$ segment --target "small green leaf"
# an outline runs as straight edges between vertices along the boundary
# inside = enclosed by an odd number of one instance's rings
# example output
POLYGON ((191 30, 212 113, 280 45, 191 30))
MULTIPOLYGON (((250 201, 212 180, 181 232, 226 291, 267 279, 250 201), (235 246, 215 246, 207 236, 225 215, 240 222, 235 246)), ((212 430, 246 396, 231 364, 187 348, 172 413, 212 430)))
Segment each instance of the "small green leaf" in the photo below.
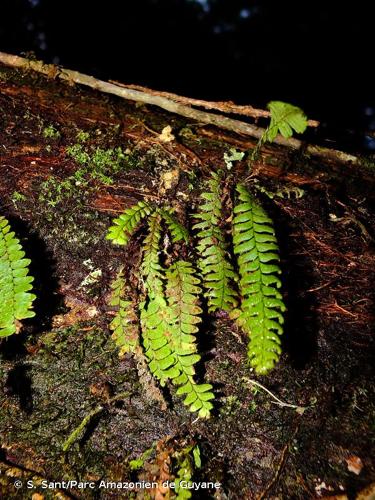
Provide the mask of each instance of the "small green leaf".
POLYGON ((192 449, 193 453, 194 463, 196 468, 201 468, 201 459, 200 450, 198 445, 197 445, 192 449))
POLYGON ((307 123, 307 118, 302 109, 293 105, 279 101, 270 101, 267 106, 271 113, 271 120, 263 139, 270 142, 273 142, 279 132, 284 138, 289 138, 293 136, 293 132, 302 133, 306 130, 308 122, 307 123))
POLYGON ((140 459, 136 459, 129 461, 129 464, 130 470, 134 471, 138 470, 142 468, 144 464, 144 460, 140 459))

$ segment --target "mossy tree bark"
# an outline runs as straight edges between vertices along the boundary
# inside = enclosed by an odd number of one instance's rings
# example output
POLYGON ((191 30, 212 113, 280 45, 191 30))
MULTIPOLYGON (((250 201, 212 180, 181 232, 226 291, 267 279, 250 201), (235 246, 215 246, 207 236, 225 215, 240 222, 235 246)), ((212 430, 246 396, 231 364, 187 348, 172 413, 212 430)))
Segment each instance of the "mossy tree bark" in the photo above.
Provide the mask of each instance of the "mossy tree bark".
MULTIPOLYGON (((169 111, 155 106, 156 102, 141 104, 77 85, 62 80, 48 67, 45 75, 28 70, 0 66, 0 214, 8 218, 32 261, 31 273, 35 278, 36 316, 20 334, 0 344, 0 380, 1 494, 9 499, 20 494, 13 487, 14 476, 36 481, 70 478, 125 480, 133 476, 128 462, 153 449, 137 477, 146 479, 173 477, 173 457, 194 440, 201 448, 203 468, 195 472, 197 479, 222 482, 224 493, 235 498, 253 498, 276 494, 282 498, 311 498, 320 490, 356 492, 374 480, 374 401, 372 343, 374 260, 372 249, 374 233, 374 170, 370 163, 330 154, 314 155, 310 146, 294 148, 287 144, 266 145, 250 169, 246 156, 229 170, 224 156, 233 148, 246 153, 256 147, 257 138, 193 120, 203 116, 191 114, 186 118, 175 113, 181 104, 169 111), (265 390, 255 394, 246 360, 246 341, 224 314, 215 314, 200 340, 206 380, 213 383, 220 399, 215 415, 207 422, 194 420, 176 398, 166 400, 144 369, 129 357, 119 360, 107 326, 112 319, 107 302, 111 282, 121 264, 128 268, 139 263, 139 241, 135 237, 125 253, 104 239, 112 218, 141 199, 173 205, 182 221, 189 223, 192 206, 198 202, 201 183, 218 168, 227 173, 228 181, 245 182, 262 200, 274 220, 280 243, 284 276, 283 293, 288 307, 282 363, 260 383, 286 404, 281 410, 265 390), (64 444, 76 429, 80 437, 64 451, 64 444), (360 463, 366 466, 356 475, 350 470, 360 463), (303 414, 294 410, 309 407, 303 414)), ((90 498, 91 491, 61 491, 79 498, 90 498)))

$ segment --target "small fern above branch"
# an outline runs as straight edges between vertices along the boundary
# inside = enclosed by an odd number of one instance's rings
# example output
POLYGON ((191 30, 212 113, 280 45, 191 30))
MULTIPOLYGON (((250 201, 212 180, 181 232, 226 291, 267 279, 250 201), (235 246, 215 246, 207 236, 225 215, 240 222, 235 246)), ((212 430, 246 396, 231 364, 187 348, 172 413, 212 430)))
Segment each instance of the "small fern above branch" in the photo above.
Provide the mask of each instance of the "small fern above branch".
POLYGON ((267 108, 271 111, 271 121, 264 134, 263 140, 273 142, 278 134, 279 133, 287 139, 293 136, 293 132, 304 133, 308 125, 308 120, 302 109, 291 104, 279 101, 272 101, 267 104, 267 108))
POLYGON ((283 332, 282 325, 284 321, 282 313, 286 310, 281 294, 277 289, 281 287, 281 282, 277 275, 282 273, 277 263, 279 259, 277 242, 271 219, 244 186, 240 184, 236 188, 238 195, 238 204, 234 207, 233 232, 234 253, 238 256, 238 264, 240 275, 240 291, 242 299, 238 323, 249 335, 248 355, 251 364, 259 374, 264 374, 273 368, 281 353, 280 336, 283 332))
POLYGON ((309 123, 305 114, 301 108, 281 101, 272 101, 267 104, 267 107, 270 111, 271 118, 268 126, 260 137, 256 146, 251 153, 249 160, 250 167, 259 156, 261 149, 265 142, 272 142, 276 140, 279 132, 286 140, 292 137, 294 132, 300 133, 304 133, 309 123))
POLYGON ((19 241, 11 230, 10 224, 4 217, 0 216, 0 294, 1 298, 0 305, 0 337, 5 337, 13 334, 17 332, 17 322, 27 318, 35 317, 35 313, 32 309, 32 305, 36 296, 29 292, 32 288, 33 277, 28 274, 28 267, 31 261, 25 258, 25 254, 19 241))

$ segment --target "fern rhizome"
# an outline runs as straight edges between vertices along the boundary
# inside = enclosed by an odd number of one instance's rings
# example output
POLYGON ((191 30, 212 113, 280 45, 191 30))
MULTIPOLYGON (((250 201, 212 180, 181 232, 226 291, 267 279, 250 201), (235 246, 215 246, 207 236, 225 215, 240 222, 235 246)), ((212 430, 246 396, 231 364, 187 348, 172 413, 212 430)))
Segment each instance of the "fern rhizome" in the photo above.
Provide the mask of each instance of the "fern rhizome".
POLYGON ((277 242, 272 221, 252 194, 240 183, 235 188, 231 230, 223 230, 224 213, 222 179, 214 172, 205 184, 198 209, 194 214, 193 235, 179 221, 171 207, 161 207, 141 201, 114 220, 106 236, 116 244, 127 245, 132 235, 141 225, 147 228, 143 243, 141 263, 138 272, 139 289, 134 294, 121 269, 112 285, 111 305, 117 309, 111 324, 114 339, 122 354, 143 352, 147 358, 149 369, 163 387, 168 381, 178 387, 177 394, 184 395, 184 403, 202 418, 208 418, 212 409, 213 392, 211 384, 198 384, 195 377, 195 366, 200 360, 196 342, 206 303, 208 313, 223 309, 249 337, 248 354, 250 363, 257 373, 264 374, 274 367, 281 353, 280 342, 285 307, 279 289, 281 285, 277 242), (197 269, 185 256, 192 255, 197 264, 197 269), (189 244, 192 237, 197 244, 194 252, 189 244), (171 251, 167 250, 165 237, 168 233, 171 251), (179 252, 184 254, 184 259, 178 258, 179 252))
POLYGON ((32 317, 36 314, 32 310, 32 303, 36 297, 31 292, 33 279, 28 273, 28 267, 31 260, 24 258, 25 254, 19 241, 11 229, 9 221, 0 215, 0 324, 0 338, 9 336, 17 332, 19 327, 19 321, 32 317))

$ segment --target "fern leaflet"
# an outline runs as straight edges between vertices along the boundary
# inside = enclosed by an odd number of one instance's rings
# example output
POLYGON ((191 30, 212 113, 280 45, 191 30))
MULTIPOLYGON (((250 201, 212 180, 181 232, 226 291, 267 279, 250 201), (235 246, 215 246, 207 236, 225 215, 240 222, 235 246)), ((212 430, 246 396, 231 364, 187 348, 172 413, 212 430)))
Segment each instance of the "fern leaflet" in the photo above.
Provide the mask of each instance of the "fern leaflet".
POLYGON ((185 487, 183 483, 191 485, 194 472, 194 466, 200 468, 195 459, 196 457, 200 464, 200 451, 198 446, 189 445, 182 449, 181 451, 174 454, 177 464, 177 469, 175 475, 175 486, 176 500, 186 500, 192 498, 192 494, 190 490, 185 487))
POLYGON ((299 133, 303 133, 307 127, 307 118, 304 113, 300 108, 284 102, 278 101, 270 101, 267 106, 271 113, 271 120, 269 125, 265 132, 263 140, 273 142, 279 132, 284 138, 289 138, 293 136, 293 130, 299 133))
POLYGON ((203 279, 203 283, 205 290, 205 295, 208 301, 209 311, 214 311, 218 309, 222 309, 228 311, 237 305, 236 294, 235 290, 231 287, 231 281, 236 279, 233 267, 228 258, 227 248, 224 237, 219 226, 223 216, 222 209, 220 183, 220 178, 217 174, 213 173, 211 179, 207 182, 208 192, 202 193, 201 198, 206 202, 199 207, 199 213, 194 216, 201 221, 193 226, 193 229, 198 230, 197 236, 199 240, 197 248, 200 256, 198 263, 203 279))
POLYGON ((170 336, 170 327, 167 319, 168 315, 167 304, 162 296, 158 295, 150 298, 149 304, 141 303, 140 307, 142 339, 146 357, 148 358, 150 370, 160 382, 163 387, 172 374, 174 374, 173 369, 170 370, 174 362, 174 358, 169 340, 170 336))
POLYGON ((263 374, 271 370, 281 354, 280 341, 279 337, 283 331, 282 325, 284 320, 281 313, 285 311, 285 307, 281 294, 277 289, 281 286, 281 282, 277 275, 281 273, 280 268, 275 262, 279 261, 277 242, 271 220, 267 215, 262 207, 257 203, 244 186, 240 184, 237 188, 239 203, 234 207, 233 233, 234 252, 238 257, 238 264, 240 275, 240 291, 242 296, 241 311, 237 321, 250 336, 248 353, 251 364, 257 372, 263 374))
POLYGON ((31 310, 32 304, 36 296, 31 293, 33 277, 28 275, 28 267, 31 261, 24 258, 25 254, 19 241, 11 230, 9 223, 4 217, 0 217, 0 293, 1 297, 0 310, 0 337, 4 337, 13 334, 17 331, 17 321, 35 316, 35 312, 31 310))
POLYGON ((135 353, 139 344, 139 335, 138 318, 135 311, 133 302, 126 299, 126 283, 122 269, 120 270, 114 282, 111 284, 112 292, 109 304, 117 309, 114 319, 110 322, 110 327, 113 332, 112 337, 120 350, 119 353, 120 357, 126 353, 135 353))
POLYGON ((145 353, 149 361, 149 367, 151 371, 160 381, 161 385, 164 385, 169 376, 164 373, 171 365, 168 360, 171 354, 171 350, 168 344, 168 339, 167 304, 164 296, 165 276, 165 272, 159 261, 159 250, 161 238, 161 215, 157 212, 153 212, 148 220, 149 232, 145 239, 143 247, 143 260, 141 266, 141 271, 144 281, 144 288, 147 296, 147 300, 139 304, 143 345, 145 349, 145 353))
POLYGON ((174 210, 171 208, 167 207, 159 210, 162 217, 165 221, 172 236, 172 242, 184 241, 187 243, 189 240, 189 235, 188 230, 173 216, 174 210))
POLYGON ((134 357, 137 363, 137 369, 140 383, 145 389, 151 398, 159 402, 164 410, 168 407, 148 367, 146 358, 140 344, 140 329, 139 322, 134 303, 127 299, 128 293, 128 287, 122 269, 120 269, 116 278, 111 285, 112 291, 109 304, 113 306, 116 310, 114 319, 110 322, 110 327, 113 331, 112 337, 118 348, 120 357, 127 353, 131 353, 134 357))
POLYGON ((159 252, 161 237, 161 216, 156 210, 148 217, 148 227, 149 231, 144 241, 143 250, 143 260, 141 266, 141 271, 144 281, 144 286, 147 293, 152 297, 155 295, 163 295, 162 288, 163 290, 163 270, 159 261, 159 252))
POLYGON ((128 243, 129 239, 142 219, 148 216, 152 212, 152 208, 146 203, 140 200, 137 204, 125 210, 118 218, 113 220, 114 225, 109 228, 106 238, 113 241, 114 244, 125 245, 128 243))

